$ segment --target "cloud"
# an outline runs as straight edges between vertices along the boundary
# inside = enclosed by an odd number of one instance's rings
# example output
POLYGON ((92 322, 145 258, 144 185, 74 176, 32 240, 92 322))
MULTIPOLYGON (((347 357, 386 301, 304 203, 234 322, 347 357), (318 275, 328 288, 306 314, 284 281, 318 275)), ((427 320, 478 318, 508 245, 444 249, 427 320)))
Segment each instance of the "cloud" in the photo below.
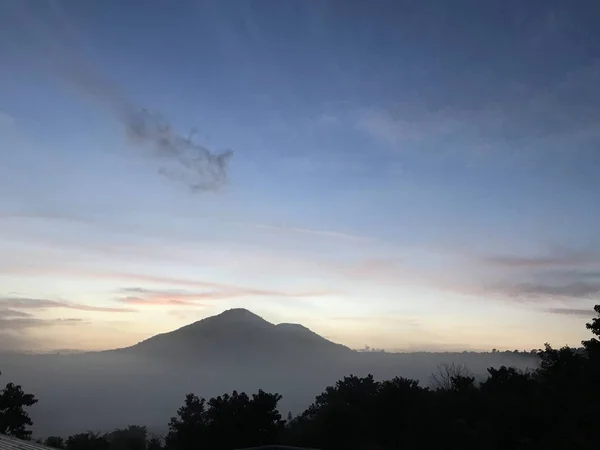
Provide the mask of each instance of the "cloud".
POLYGON ((252 226, 256 228, 286 232, 297 233, 314 236, 331 238, 349 241, 368 241, 373 239, 371 238, 337 231, 327 230, 323 230, 299 227, 280 225, 258 224, 252 224, 252 226))
POLYGON ((394 111, 390 109, 369 109, 359 113, 355 126, 358 130, 367 133, 376 139, 394 146, 411 143, 417 143, 436 138, 447 136, 463 130, 467 125, 465 113, 448 108, 437 111, 423 111, 422 107, 417 109, 414 106, 404 113, 403 109, 394 111))
POLYGON ((488 287, 488 289, 504 293, 510 296, 521 297, 549 297, 586 298, 598 298, 600 295, 600 282, 594 283, 575 282, 566 284, 554 284, 549 281, 546 283, 537 283, 533 282, 513 284, 509 282, 493 284, 488 287))
MULTIPOLYGON (((489 161, 492 157, 494 162, 514 161, 526 164, 544 161, 555 163, 555 157, 562 156, 573 158, 576 153, 595 152, 600 138, 600 132, 596 126, 599 116, 597 107, 600 96, 596 87, 600 82, 600 59, 590 60, 565 72, 553 74, 553 80, 546 83, 520 83, 509 80, 498 84, 488 81, 485 94, 474 99, 466 94, 463 102, 451 101, 435 98, 430 102, 419 99, 372 106, 368 108, 360 109, 351 114, 353 128, 400 152, 426 151, 428 155, 438 155, 489 161), (493 92, 488 86, 494 85, 493 92)), ((454 90, 469 92, 471 86, 459 85, 454 90)))
POLYGON ((593 308, 588 308, 550 308, 546 310, 546 312, 563 315, 583 317, 589 318, 593 317, 594 313, 593 308))
POLYGON ((29 313, 12 309, 6 309, 0 299, 0 351, 25 351, 38 346, 41 343, 30 335, 28 331, 38 328, 44 328, 56 326, 74 326, 84 324, 87 322, 79 318, 53 318, 49 319, 43 318, 38 318, 29 313))
POLYGON ((46 309, 67 309, 83 311, 98 312, 124 313, 125 312, 136 312, 135 309, 116 307, 95 306, 55 300, 23 297, 0 297, 0 307, 11 309, 41 310, 46 309))
MULTIPOLYGON (((245 287, 231 284, 189 279, 151 275, 122 272, 83 272, 78 275, 85 277, 96 277, 120 280, 147 282, 151 283, 172 285, 175 286, 217 290, 228 295, 223 298, 231 298, 230 295, 241 296, 288 297, 318 297, 337 293, 332 291, 311 291, 289 292, 275 290, 245 287)), ((193 294, 197 297, 214 297, 219 293, 211 292, 207 293, 203 292, 193 294)), ((147 290, 157 293, 165 294, 165 291, 155 290, 147 290)), ((135 287, 134 289, 144 289, 135 287)))
POLYGON ((227 183, 229 163, 234 153, 230 150, 217 153, 195 142, 192 135, 185 135, 175 130, 169 119, 162 115, 137 105, 118 84, 87 61, 82 50, 83 46, 77 47, 86 40, 74 28, 57 2, 52 2, 43 20, 38 15, 39 10, 32 11, 26 6, 20 3, 13 18, 25 30, 35 38, 34 42, 37 47, 37 56, 44 59, 58 75, 71 86, 107 109, 123 125, 125 133, 131 142, 146 150, 145 155, 156 158, 164 163, 158 172, 171 180, 184 183, 194 192, 219 190, 227 183))
POLYGON ((26 318, 13 318, 5 319, 0 317, 0 326, 3 331, 8 330, 23 330, 27 329, 47 326, 66 325, 76 325, 85 322, 81 319, 77 318, 70 318, 64 319, 60 318, 56 319, 41 319, 32 317, 26 318))
POLYGON ((339 316, 328 319, 335 322, 343 322, 354 325, 373 326, 391 326, 403 329, 409 328, 410 329, 419 328, 423 325, 421 321, 414 317, 410 317, 406 316, 402 317, 392 315, 390 316, 339 316))
POLYGON ((123 288, 120 292, 124 295, 117 300, 123 303, 133 305, 155 305, 186 306, 201 307, 205 305, 196 302, 199 300, 209 298, 214 298, 215 293, 211 292, 205 292, 199 293, 173 290, 157 289, 149 289, 138 287, 123 288))
POLYGON ((205 306, 200 304, 184 300, 180 300, 166 297, 164 298, 144 298, 131 296, 127 296, 119 299, 120 302, 127 304, 133 305, 154 306, 168 305, 173 306, 205 306))
POLYGON ((5 318, 24 318, 31 317, 31 314, 21 311, 19 311, 11 309, 0 309, 0 319, 5 318))
POLYGON ((568 251, 552 254, 554 255, 540 256, 519 256, 497 255, 483 256, 478 262, 492 266, 507 268, 524 269, 529 268, 533 269, 538 268, 544 268, 576 266, 587 264, 600 263, 600 256, 590 253, 568 251))
POLYGON ((213 283, 194 282, 187 280, 191 285, 200 284, 195 287, 210 287, 214 290, 200 292, 168 289, 153 289, 138 287, 128 287, 120 290, 121 297, 117 300, 122 303, 132 305, 153 305, 158 306, 162 305, 202 307, 213 301, 243 297, 310 297, 322 295, 326 293, 312 292, 293 293, 270 290, 247 288, 229 285, 213 283))
MULTIPOLYGON (((7 335, 7 333, 13 333, 33 328, 61 325, 74 325, 83 323, 82 319, 76 318, 64 318, 48 319, 38 318, 29 313, 1 307, 0 310, 0 336, 3 340, 7 335)), ((3 344, 0 348, 6 349, 11 348, 15 349, 14 345, 7 346, 3 344)), ((25 343, 25 339, 21 339, 21 343, 25 343)))
POLYGON ((16 124, 16 122, 14 118, 5 112, 1 110, 0 111, 0 129, 5 128, 13 128, 16 124))

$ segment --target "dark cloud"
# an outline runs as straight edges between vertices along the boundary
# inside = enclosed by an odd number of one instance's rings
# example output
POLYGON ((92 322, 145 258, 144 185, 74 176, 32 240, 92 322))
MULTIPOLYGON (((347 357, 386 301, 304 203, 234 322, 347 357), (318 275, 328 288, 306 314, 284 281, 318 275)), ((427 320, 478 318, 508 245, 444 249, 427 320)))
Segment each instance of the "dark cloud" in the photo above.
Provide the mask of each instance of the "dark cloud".
POLYGON ((61 9, 58 2, 51 2, 46 5, 48 9, 42 20, 39 8, 34 10, 20 3, 14 5, 14 16, 32 41, 36 49, 35 56, 46 61, 55 72, 70 85, 110 111, 124 127, 124 131, 131 141, 146 151, 142 154, 157 158, 163 163, 158 173, 168 178, 186 184, 193 192, 220 190, 227 183, 228 165, 234 153, 230 150, 217 153, 195 142, 191 135, 185 135, 175 130, 169 119, 160 114, 141 107, 114 80, 91 65, 85 56, 80 43, 85 41, 84 37, 79 35, 61 9))
POLYGON ((536 281, 520 283, 516 283, 509 281, 491 283, 484 286, 484 290, 491 292, 505 294, 512 297, 535 298, 545 298, 562 297, 571 298, 594 299, 600 297, 600 282, 594 283, 577 282, 565 283, 557 283, 550 280, 545 281, 536 281))
POLYGON ((31 314, 21 311, 10 309, 0 309, 0 320, 6 318, 24 318, 31 317, 31 314))
POLYGON ((61 301, 46 299, 19 297, 0 297, 0 308, 13 309, 48 309, 59 308, 83 311, 106 312, 122 313, 123 312, 136 312, 135 309, 116 307, 95 306, 61 301))
POLYGON ((479 262, 496 267, 504 268, 527 269, 577 266, 600 263, 600 256, 593 253, 564 250, 551 253, 547 255, 530 256, 512 255, 492 255, 480 257, 479 262))
POLYGON ((593 317, 594 313, 593 308, 592 307, 588 308, 552 308, 545 310, 548 312, 553 314, 557 314, 573 316, 584 317, 589 318, 593 317))
POLYGON ((29 313, 12 309, 7 309, 2 307, 2 300, 0 300, 0 351, 18 351, 29 350, 40 344, 28 334, 28 330, 35 328, 58 326, 69 326, 83 324, 86 322, 79 318, 62 318, 46 319, 36 317, 29 313))
POLYGON ((0 327, 2 331, 11 330, 22 330, 40 327, 58 325, 74 325, 83 323, 84 321, 78 318, 68 318, 44 319, 32 317, 16 318, 4 318, 0 316, 0 327))

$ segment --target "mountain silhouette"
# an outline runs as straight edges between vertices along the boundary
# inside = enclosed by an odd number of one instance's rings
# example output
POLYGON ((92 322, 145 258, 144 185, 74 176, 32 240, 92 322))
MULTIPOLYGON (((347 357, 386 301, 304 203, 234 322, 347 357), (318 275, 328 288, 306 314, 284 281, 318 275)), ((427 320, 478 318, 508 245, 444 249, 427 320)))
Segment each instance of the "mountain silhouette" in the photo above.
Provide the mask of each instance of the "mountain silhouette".
POLYGON ((133 346, 121 349, 117 351, 146 357, 187 360, 195 362, 202 361, 228 363, 237 363, 246 360, 275 363, 292 359, 296 361, 307 359, 339 357, 354 353, 354 351, 342 345, 330 341, 299 324, 284 323, 276 325, 245 309, 238 308, 227 310, 220 314, 206 318, 171 332, 156 335, 133 346))

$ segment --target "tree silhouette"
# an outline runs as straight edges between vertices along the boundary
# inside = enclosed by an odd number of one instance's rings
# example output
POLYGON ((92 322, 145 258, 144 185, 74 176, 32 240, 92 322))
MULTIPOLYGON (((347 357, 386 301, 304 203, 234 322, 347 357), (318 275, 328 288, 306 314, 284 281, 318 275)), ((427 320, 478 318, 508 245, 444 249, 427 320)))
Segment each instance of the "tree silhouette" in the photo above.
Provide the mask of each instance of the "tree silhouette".
POLYGON ((124 429, 116 429, 104 436, 110 445, 110 450, 146 450, 147 444, 147 430, 145 426, 139 426, 131 425, 124 429))
POLYGON ((186 396, 184 405, 178 409, 177 416, 170 419, 169 426, 169 431, 166 437, 166 444, 168 448, 173 448, 179 450, 191 450, 198 446, 198 443, 205 442, 206 438, 207 421, 206 416, 206 402, 204 398, 200 398, 191 393, 186 396))
POLYGON ((205 446, 216 449, 228 449, 249 446, 254 446, 277 442, 280 433, 285 423, 277 409, 277 405, 281 398, 280 394, 272 394, 259 390, 257 394, 253 394, 251 398, 244 393, 234 392, 213 398, 207 401, 192 394, 186 395, 185 404, 177 411, 177 416, 172 418, 169 424, 169 432, 166 437, 166 447, 179 450, 190 450, 199 446, 205 446))
POLYGON ((447 391, 465 388, 473 384, 474 378, 471 373, 464 364, 449 363, 444 363, 437 366, 437 371, 432 374, 430 380, 430 384, 434 390, 443 390, 447 391))
POLYGON ((164 446, 161 438, 157 436, 151 436, 147 443, 146 450, 163 450, 164 446))
POLYGON ((43 442, 45 446, 51 447, 57 449, 64 449, 65 447, 65 442, 63 438, 62 437, 54 436, 50 436, 43 442))
POLYGON ((105 436, 89 431, 88 432, 76 434, 69 437, 66 442, 66 450, 109 450, 110 446, 109 442, 105 436))
POLYGON ((33 425, 33 424, 25 408, 30 407, 38 402, 34 395, 25 393, 20 385, 16 385, 12 383, 8 383, 0 392, 0 433, 13 436, 22 439, 30 439, 32 432, 26 428, 33 425))

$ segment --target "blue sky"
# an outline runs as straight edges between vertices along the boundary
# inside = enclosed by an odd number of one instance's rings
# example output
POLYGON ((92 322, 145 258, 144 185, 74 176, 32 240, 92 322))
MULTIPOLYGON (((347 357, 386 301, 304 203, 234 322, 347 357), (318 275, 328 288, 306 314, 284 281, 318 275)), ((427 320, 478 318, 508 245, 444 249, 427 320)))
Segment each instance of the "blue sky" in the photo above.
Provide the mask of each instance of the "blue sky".
POLYGON ((537 348, 545 342, 576 345, 587 335, 583 326, 600 295, 599 195, 600 191, 600 37, 596 29, 600 14, 597 2, 360 1, 316 2, 187 2, 3 2, 0 11, 0 253, 0 319, 4 347, 25 349, 102 348, 127 345, 232 307, 245 307, 274 322, 301 322, 328 338, 351 346, 396 349, 448 349, 537 348), (170 128, 169 140, 192 135, 195 146, 184 154, 161 152, 153 136, 131 139, 131 119, 143 108, 170 128), (211 189, 192 190, 189 185, 207 178, 206 173, 190 170, 188 152, 218 154, 232 149, 226 181, 211 189))

